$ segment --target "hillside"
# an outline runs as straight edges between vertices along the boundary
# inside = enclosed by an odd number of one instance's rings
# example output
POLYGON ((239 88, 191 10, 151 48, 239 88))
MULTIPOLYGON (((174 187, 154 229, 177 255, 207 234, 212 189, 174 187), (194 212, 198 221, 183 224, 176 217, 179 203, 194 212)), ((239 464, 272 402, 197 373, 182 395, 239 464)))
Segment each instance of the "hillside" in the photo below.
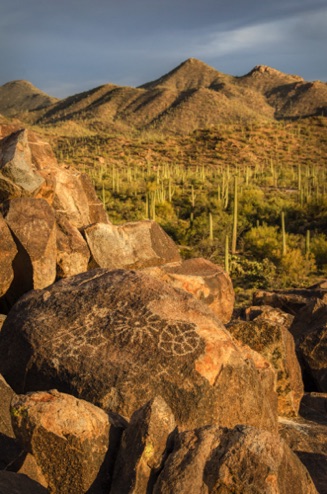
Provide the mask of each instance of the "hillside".
POLYGON ((4 98, 0 99, 0 112, 6 115, 16 113, 26 121, 42 126, 61 125, 67 121, 73 121, 85 129, 109 132, 116 131, 153 130, 177 134, 187 134, 197 129, 222 124, 265 122, 282 119, 293 119, 324 115, 327 110, 327 84, 319 81, 311 82, 304 81, 300 76, 285 74, 275 69, 260 64, 241 78, 222 73, 198 60, 191 58, 158 79, 147 83, 137 88, 106 84, 82 93, 71 96, 60 101, 56 101, 33 90, 31 85, 21 81, 10 83, 1 88, 14 96, 10 109, 4 98))
POLYGON ((48 95, 31 84, 30 82, 22 80, 15 81, 9 82, 0 87, 0 112, 4 115, 10 117, 19 115, 25 112, 29 112, 41 109, 57 102, 58 100, 48 95))

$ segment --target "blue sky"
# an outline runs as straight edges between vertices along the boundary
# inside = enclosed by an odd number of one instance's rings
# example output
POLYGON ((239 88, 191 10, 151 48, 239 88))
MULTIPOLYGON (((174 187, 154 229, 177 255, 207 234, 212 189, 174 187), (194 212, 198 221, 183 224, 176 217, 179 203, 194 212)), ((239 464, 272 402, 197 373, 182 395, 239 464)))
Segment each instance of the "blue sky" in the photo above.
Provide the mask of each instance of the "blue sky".
POLYGON ((25 79, 53 96, 64 97, 110 82, 121 85, 137 86, 161 76, 186 59, 192 57, 200 59, 220 71, 234 75, 243 75, 259 64, 268 65, 287 73, 297 74, 308 80, 327 80, 327 0, 278 0, 272 1, 240 0, 69 0, 0 0, 0 85, 12 80, 25 79))

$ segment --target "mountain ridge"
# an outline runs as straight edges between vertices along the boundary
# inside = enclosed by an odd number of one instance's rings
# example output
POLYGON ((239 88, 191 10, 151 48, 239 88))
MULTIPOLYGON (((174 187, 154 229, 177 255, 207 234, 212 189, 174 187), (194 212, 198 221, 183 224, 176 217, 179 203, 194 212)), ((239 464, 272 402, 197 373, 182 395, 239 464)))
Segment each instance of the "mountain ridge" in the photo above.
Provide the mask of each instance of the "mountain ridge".
POLYGON ((222 73, 198 59, 190 58, 159 78, 137 87, 121 86, 110 83, 68 97, 58 101, 46 95, 26 81, 14 81, 0 87, 0 112, 6 116, 16 116, 33 124, 44 125, 51 125, 70 120, 79 121, 83 126, 106 130, 129 129, 143 130, 152 128, 160 131, 185 134, 202 127, 231 122, 247 122, 255 120, 294 119, 327 114, 327 84, 321 81, 309 82, 299 76, 286 74, 266 65, 257 65, 249 72, 243 76, 234 76, 222 73), (1 94, 12 89, 16 95, 8 111, 1 94), (16 93, 21 85, 24 89, 19 98, 16 93), (37 104, 32 105, 33 97, 37 104))

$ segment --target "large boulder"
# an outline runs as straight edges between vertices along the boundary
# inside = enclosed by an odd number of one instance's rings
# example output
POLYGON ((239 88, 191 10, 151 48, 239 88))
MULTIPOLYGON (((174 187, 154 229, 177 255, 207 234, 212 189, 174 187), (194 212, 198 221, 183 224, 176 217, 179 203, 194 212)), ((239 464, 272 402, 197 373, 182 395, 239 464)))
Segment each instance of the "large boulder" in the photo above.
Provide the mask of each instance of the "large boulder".
POLYGON ((38 173, 33 163, 30 149, 28 143, 28 130, 20 130, 4 138, 0 144, 0 202, 7 199, 24 196, 31 196, 35 195, 43 184, 44 180, 38 173))
POLYGON ((191 431, 183 432, 177 436, 173 450, 166 462, 153 490, 153 494, 183 494, 187 493, 198 494, 206 493, 219 494, 244 494, 263 493, 286 494, 316 494, 317 492, 311 479, 305 468, 284 442, 280 440, 278 436, 252 427, 238 426, 231 430, 214 426, 209 426, 191 431))
POLYGON ((291 420, 283 418, 280 419, 279 430, 281 436, 292 450, 296 453, 309 472, 314 483, 319 493, 322 494, 327 494, 327 417, 325 412, 325 419, 321 423, 311 420, 317 416, 310 414, 307 419, 299 417, 291 420))
POLYGON ((159 277, 173 286, 181 289, 187 291, 207 305, 217 316, 224 324, 229 322, 233 312, 235 297, 232 282, 228 274, 219 266, 214 264, 208 260, 200 258, 190 259, 177 263, 172 263, 157 267, 147 269, 148 273, 159 277))
POLYGON ((327 302, 326 298, 320 299, 318 298, 311 301, 299 311, 290 329, 294 336, 301 365, 302 365, 308 391, 316 390, 322 392, 327 392, 327 302))
POLYGON ((167 450, 170 446, 169 440, 176 426, 173 413, 161 397, 156 397, 139 410, 134 413, 128 426, 123 434, 121 444, 115 464, 114 474, 110 492, 127 494, 152 492, 152 488, 158 473, 163 464, 167 454, 167 450))
POLYGON ((18 247, 18 253, 15 259, 14 266, 15 277, 13 289, 16 295, 20 295, 33 288, 43 288, 49 285, 55 281, 56 273, 56 229, 54 211, 44 199, 28 198, 24 197, 11 200, 5 206, 4 215, 7 223, 12 231, 18 247))
POLYGON ((17 393, 53 387, 85 399, 105 409, 130 418, 134 411, 159 394, 171 408, 179 427, 186 428, 216 423, 227 426, 243 423, 276 430, 276 409, 272 405, 274 373, 264 361, 258 367, 237 345, 221 323, 206 307, 191 296, 141 272, 99 269, 61 280, 44 290, 30 292, 21 298, 10 311, 0 334, 0 371, 17 393))
POLYGON ((92 255, 90 267, 96 268, 98 267, 102 268, 115 269, 120 268, 131 269, 142 268, 148 266, 155 266, 171 262, 181 260, 177 246, 158 224, 153 221, 145 220, 143 221, 133 222, 118 226, 101 223, 94 224, 84 229, 85 236, 92 255))
POLYGON ((52 390, 48 392, 37 392, 26 395, 18 395, 12 400, 11 407, 13 426, 16 436, 25 450, 33 455, 36 462, 48 484, 49 492, 63 494, 75 492, 81 494, 87 492, 97 479, 101 468, 105 460, 109 446, 109 435, 110 425, 108 415, 100 409, 89 403, 66 394, 52 390))
POLYGON ((288 329, 292 323, 293 317, 288 314, 284 313, 279 309, 264 306, 262 307, 253 307, 251 313, 248 309, 247 313, 255 317, 249 321, 245 321, 237 320, 228 325, 228 329, 233 336, 264 356, 271 364, 276 372, 277 379, 278 409, 279 415, 294 416, 298 414, 301 399, 304 391, 300 366, 296 354, 294 340, 292 335, 288 329))
POLYGON ((14 277, 14 273, 12 265, 14 259, 17 253, 17 248, 9 229, 0 212, 0 279, 0 297, 2 297, 7 291, 14 277))

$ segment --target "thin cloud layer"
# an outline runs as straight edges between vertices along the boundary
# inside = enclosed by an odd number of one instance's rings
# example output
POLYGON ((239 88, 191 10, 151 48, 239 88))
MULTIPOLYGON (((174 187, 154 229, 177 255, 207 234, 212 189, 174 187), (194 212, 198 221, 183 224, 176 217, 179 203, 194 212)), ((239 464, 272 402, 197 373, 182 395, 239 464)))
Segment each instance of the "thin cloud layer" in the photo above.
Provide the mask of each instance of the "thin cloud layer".
POLYGON ((158 77, 189 57, 196 57, 224 72, 236 75, 247 73, 256 64, 266 64, 288 73, 296 73, 309 80, 319 79, 327 81, 327 68, 325 50, 327 39, 327 10, 325 0, 279 0, 272 2, 233 0, 226 2, 222 0, 187 0, 128 0, 70 0, 51 2, 40 0, 2 0, 0 16, 0 84, 16 79, 26 79, 50 94, 62 97, 108 82, 125 85, 139 85, 158 77))

